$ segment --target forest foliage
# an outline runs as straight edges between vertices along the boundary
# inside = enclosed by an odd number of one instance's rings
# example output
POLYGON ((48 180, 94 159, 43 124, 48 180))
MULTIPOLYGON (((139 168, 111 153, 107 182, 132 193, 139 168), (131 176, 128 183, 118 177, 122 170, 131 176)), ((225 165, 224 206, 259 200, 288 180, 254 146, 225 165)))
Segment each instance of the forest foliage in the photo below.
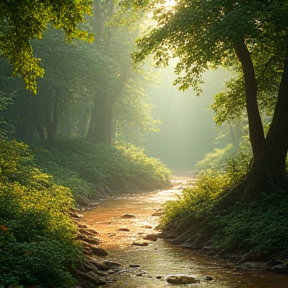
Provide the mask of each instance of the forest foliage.
POLYGON ((36 80, 39 77, 43 77, 44 73, 44 69, 39 65, 40 59, 35 57, 33 49, 30 42, 33 39, 41 39, 43 34, 49 25, 61 30, 65 33, 68 42, 77 37, 78 38, 87 40, 91 39, 91 35, 84 29, 79 24, 84 22, 86 16, 92 14, 91 1, 87 0, 72 1, 68 0, 49 0, 45 1, 1 1, 0 6, 0 53, 5 56, 14 68, 13 74, 22 78, 27 88, 36 93, 37 89, 36 80))
POLYGON ((56 185, 50 175, 43 173, 37 169, 27 145, 13 141, 1 139, 0 144, 0 222, 0 247, 1 251, 0 264, 0 284, 15 283, 30 285, 41 285, 48 286, 71 285, 73 279, 68 271, 82 259, 82 250, 80 245, 76 240, 77 229, 70 219, 69 212, 75 202, 69 189, 63 186, 56 185))
MULTIPOLYGON (((144 61, 148 56, 152 56, 157 66, 166 66, 172 58, 179 59, 174 72, 177 76, 175 83, 181 91, 191 87, 200 93, 204 71, 223 66, 234 70, 236 75, 227 85, 227 90, 217 95, 213 107, 216 123, 222 126, 224 122, 229 124, 231 131, 240 124, 240 131, 247 127, 250 154, 245 150, 240 151, 241 147, 233 147, 241 153, 235 158, 227 159, 227 164, 211 154, 200 165, 207 163, 214 169, 205 171, 199 175, 195 187, 184 191, 183 198, 167 205, 162 224, 165 229, 175 232, 179 242, 192 246, 201 241, 227 251, 235 249, 252 250, 262 255, 277 255, 287 256, 287 237, 284 231, 287 230, 287 197, 288 183, 287 179, 288 121, 287 113, 288 105, 288 57, 288 42, 287 1, 258 1, 186 0, 176 1, 171 9, 156 0, 137 2, 124 1, 135 14, 144 9, 150 9, 155 25, 150 27, 143 36, 137 40, 138 50, 132 56, 136 63, 144 61)), ((232 139, 233 145, 238 142, 232 139)), ((232 137, 238 133, 230 133, 232 137)))
MULTIPOLYGON (((217 95, 214 109, 218 126, 227 121, 230 125, 247 117, 252 154, 244 149, 234 158, 230 148, 208 155, 198 166, 208 168, 199 174, 195 187, 185 189, 180 200, 166 203, 161 225, 163 229, 174 233, 191 246, 199 240, 223 251, 239 250, 254 251, 262 256, 272 255, 284 257, 288 255, 287 219, 288 215, 286 160, 288 145, 287 83, 288 75, 287 44, 288 27, 287 16, 288 7, 286 1, 237 1, 232 6, 230 1, 188 0, 176 1, 173 10, 154 4, 162 0, 123 0, 120 8, 117 1, 52 0, 31 2, 27 1, 1 1, 0 6, 0 52, 9 62, 1 61, 0 95, 1 127, 0 152, 0 285, 14 282, 25 285, 60 286, 67 287, 74 281, 69 272, 83 257, 81 246, 75 239, 77 229, 68 216, 75 203, 82 204, 113 191, 143 190, 169 187, 171 174, 168 169, 156 159, 146 157, 144 150, 116 140, 133 139, 140 144, 146 129, 157 130, 157 122, 151 116, 151 106, 143 88, 146 79, 151 80, 144 69, 133 70, 130 54, 135 48, 133 38, 141 36, 137 41, 139 50, 132 54, 134 62, 141 62, 152 54, 157 66, 167 65, 172 57, 179 59, 175 71, 178 76, 175 82, 182 91, 191 86, 200 93, 203 73, 211 68, 222 66, 234 68, 237 75, 227 86, 228 90, 217 95), (154 12, 152 19, 157 22, 143 36, 140 21, 134 22, 143 12, 148 13, 151 7, 154 12), (109 22, 118 8, 117 17, 125 16, 121 27, 109 22), (30 92, 23 89, 17 80, 11 78, 11 73, 22 78, 30 92), (65 43, 65 39, 71 42, 75 38, 90 40, 93 44, 79 42, 65 43), (80 24, 86 19, 94 38, 80 24), (47 74, 39 83, 36 97, 36 78, 44 76, 44 68, 47 74), (63 38, 53 30, 54 27, 64 31, 63 38), (13 139, 28 142, 30 147, 13 139), (138 24, 131 30, 131 21, 138 24)), ((239 152, 240 147, 232 147, 239 152)))
POLYGON ((42 170, 52 175, 56 182, 62 185, 68 186, 78 201, 96 198, 103 196, 103 191, 110 192, 150 190, 169 187, 170 183, 171 173, 158 159, 146 157, 144 150, 133 145, 125 143, 111 146, 100 144, 96 145, 82 139, 62 139, 53 145, 39 146, 32 147, 33 154, 35 155, 35 161, 42 170))
POLYGON ((141 143, 145 129, 157 130, 157 122, 151 116, 151 107, 144 88, 147 75, 144 70, 132 71, 130 53, 134 46, 132 33, 124 26, 113 28, 106 23, 113 17, 114 9, 110 10, 112 1, 101 1, 103 5, 95 6, 99 1, 82 0, 76 1, 64 0, 50 1, 1 1, 0 6, 0 189, 0 287, 12 284, 27 286, 54 287, 68 287, 75 283, 71 272, 83 259, 83 249, 76 239, 77 228, 69 217, 69 211, 77 206, 86 204, 90 201, 95 201, 117 191, 129 191, 164 188, 170 185, 170 172, 159 160, 146 157, 144 149, 125 143, 113 145, 117 140, 134 139, 134 143, 141 143), (102 31, 97 35, 97 20, 101 22, 102 31))
POLYGON ((72 222, 69 215, 70 210, 76 205, 87 204, 87 202, 105 197, 106 193, 121 191, 152 189, 168 187, 170 183, 170 171, 156 159, 148 158, 141 149, 128 144, 116 146, 95 145, 80 139, 59 141, 53 146, 29 146, 14 140, 6 140, 1 137, 0 146, 0 246, 1 251, 0 268, 0 284, 10 283, 17 283, 25 285, 62 286, 70 286, 74 280, 69 271, 80 263, 83 256, 81 246, 76 239, 77 228, 72 222))
POLYGON ((287 190, 276 188, 272 191, 265 191, 259 196, 248 202, 244 198, 231 205, 227 204, 223 205, 222 199, 234 188, 242 182, 249 168, 249 160, 251 155, 243 152, 236 156, 231 155, 231 149, 227 149, 226 154, 221 151, 215 151, 215 153, 209 153, 201 162, 202 171, 198 174, 196 182, 194 187, 184 189, 183 194, 177 201, 170 201, 165 204, 164 215, 161 220, 160 227, 165 231, 172 233, 180 239, 182 243, 198 248, 204 245, 210 245, 217 251, 226 254, 233 251, 242 253, 252 251, 258 259, 283 258, 287 257, 288 253, 288 238, 286 232, 288 228, 287 220, 288 214, 288 203, 287 190))

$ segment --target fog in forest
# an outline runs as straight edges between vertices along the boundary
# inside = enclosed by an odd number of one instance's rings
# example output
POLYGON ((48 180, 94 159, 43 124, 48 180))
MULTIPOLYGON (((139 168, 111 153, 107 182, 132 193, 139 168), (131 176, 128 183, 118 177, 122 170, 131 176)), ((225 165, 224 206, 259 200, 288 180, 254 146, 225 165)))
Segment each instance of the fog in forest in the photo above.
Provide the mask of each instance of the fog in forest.
POLYGON ((213 112, 210 107, 214 100, 214 95, 220 92, 224 89, 225 83, 229 77, 229 73, 223 69, 216 71, 210 71, 205 74, 203 78, 204 82, 202 86, 203 93, 199 96, 191 88, 183 92, 173 85, 173 81, 176 76, 173 71, 173 67, 170 66, 163 71, 163 76, 161 84, 150 89, 149 93, 151 101, 154 106, 153 113, 153 118, 161 121, 160 132, 148 132, 146 135, 146 147, 148 155, 159 159, 173 171, 193 171, 196 163, 203 159, 204 155, 216 148, 222 148, 230 141, 229 136, 222 138, 218 136, 225 134, 222 127, 217 127, 214 121, 213 112))

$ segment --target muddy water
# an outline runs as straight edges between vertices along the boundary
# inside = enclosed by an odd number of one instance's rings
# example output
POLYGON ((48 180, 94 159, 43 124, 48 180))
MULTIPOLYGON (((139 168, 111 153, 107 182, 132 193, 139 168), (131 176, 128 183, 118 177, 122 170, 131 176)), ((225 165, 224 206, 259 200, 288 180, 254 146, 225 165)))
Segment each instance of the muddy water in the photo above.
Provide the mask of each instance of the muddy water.
POLYGON ((158 191, 133 194, 125 194, 102 201, 98 208, 94 210, 85 212, 83 220, 99 232, 98 238, 101 240, 100 246, 106 250, 109 254, 106 258, 123 264, 123 267, 116 273, 108 277, 112 280, 102 287, 116 287, 122 288, 137 287, 141 288, 164 287, 203 287, 218 288, 222 287, 233 288, 288 288, 288 276, 260 271, 237 270, 234 266, 222 260, 200 254, 195 251, 174 246, 159 238, 155 241, 143 240, 146 235, 159 233, 155 228, 161 212, 161 207, 164 202, 168 200, 174 199, 181 193, 181 189, 173 189, 175 190, 158 191), (192 275, 199 279, 200 283, 184 285, 172 285, 165 282, 165 276, 173 274, 187 274, 192 275), (206 280, 205 276, 211 276, 213 280, 206 280), (124 214, 130 214, 130 218, 124 218, 124 214), (146 245, 148 246, 141 246, 133 245, 133 243, 146 245))

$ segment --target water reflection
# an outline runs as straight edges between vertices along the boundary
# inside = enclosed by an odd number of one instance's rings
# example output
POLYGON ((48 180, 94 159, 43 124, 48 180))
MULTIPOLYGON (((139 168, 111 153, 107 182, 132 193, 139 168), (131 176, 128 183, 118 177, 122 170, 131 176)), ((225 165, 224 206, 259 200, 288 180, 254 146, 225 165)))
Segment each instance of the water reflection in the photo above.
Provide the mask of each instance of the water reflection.
POLYGON ((149 234, 158 233, 154 229, 157 225, 158 216, 152 216, 155 211, 159 211, 163 203, 167 200, 175 199, 181 192, 181 190, 168 190, 164 191, 157 191, 146 193, 121 195, 117 197, 108 199, 102 202, 97 209, 90 211, 84 212, 84 221, 96 229, 99 233, 98 238, 102 241, 101 246, 108 251, 110 259, 124 264, 123 269, 119 275, 111 275, 111 280, 117 279, 117 282, 111 281, 102 287, 137 287, 141 288, 164 287, 170 287, 170 285, 164 281, 165 276, 171 274, 185 274, 194 275, 201 283, 182 285, 172 285, 174 287, 203 287, 218 288, 222 287, 233 288, 288 288, 288 276, 277 274, 258 271, 239 270, 223 260, 199 254, 195 251, 174 246, 166 242, 162 239, 155 241, 149 241, 149 246, 138 246, 132 245, 133 241, 143 241, 143 236, 149 234), (214 279, 208 282, 204 276, 210 276, 214 279), (123 218, 123 214, 130 214, 131 218, 123 218))

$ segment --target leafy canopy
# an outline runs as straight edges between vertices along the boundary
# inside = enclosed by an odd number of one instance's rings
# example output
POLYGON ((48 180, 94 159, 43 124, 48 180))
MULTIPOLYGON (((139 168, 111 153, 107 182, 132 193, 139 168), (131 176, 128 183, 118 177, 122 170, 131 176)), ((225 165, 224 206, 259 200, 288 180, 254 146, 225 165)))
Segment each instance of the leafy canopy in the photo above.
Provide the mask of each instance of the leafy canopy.
POLYGON ((234 43, 245 41, 253 57, 260 54, 265 56, 266 62, 272 57, 276 63, 283 62, 287 35, 288 23, 287 15, 288 7, 287 1, 262 1, 256 0, 248 1, 242 0, 238 1, 224 0, 183 0, 177 1, 173 9, 167 9, 163 6, 155 6, 153 19, 157 21, 156 27, 152 27, 142 38, 137 40, 140 51, 134 53, 133 58, 135 62, 143 61, 149 54, 153 54, 157 65, 167 65, 170 58, 174 57, 180 60, 175 70, 178 77, 174 84, 180 84, 180 89, 186 89, 190 86, 199 91, 201 90, 199 86, 202 80, 201 74, 211 67, 215 67, 220 65, 235 66, 235 54, 232 47, 234 43))
POLYGON ((34 0, 36 1, 26 0, 21 1, 15 0, 4 0, 0 2, 0 53, 4 55, 15 68, 14 75, 23 77, 26 87, 36 93, 36 79, 38 76, 43 77, 44 71, 39 65, 39 59, 35 58, 32 47, 30 44, 30 39, 41 39, 43 33, 47 28, 50 23, 55 28, 63 29, 69 42, 74 38, 89 39, 91 36, 77 25, 85 20, 85 15, 91 15, 91 0, 34 0))

